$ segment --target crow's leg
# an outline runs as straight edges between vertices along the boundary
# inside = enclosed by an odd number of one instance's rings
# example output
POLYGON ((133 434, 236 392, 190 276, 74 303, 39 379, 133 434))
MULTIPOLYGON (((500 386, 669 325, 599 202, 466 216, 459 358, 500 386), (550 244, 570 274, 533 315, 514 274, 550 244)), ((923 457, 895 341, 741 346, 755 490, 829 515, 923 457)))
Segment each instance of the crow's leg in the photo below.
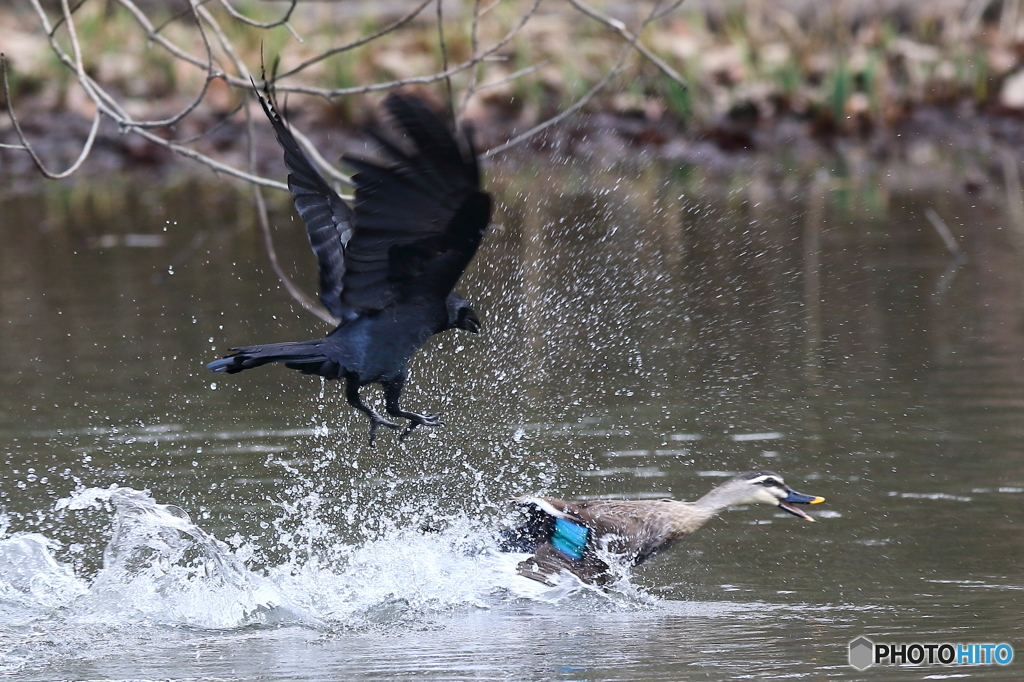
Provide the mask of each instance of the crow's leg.
POLYGON ((400 436, 400 440, 404 440, 415 427, 420 425, 429 426, 441 426, 440 416, 436 414, 419 414, 403 410, 400 406, 400 395, 404 385, 404 376, 394 381, 382 383, 384 393, 386 410, 389 415, 410 420, 409 424, 400 436))
POLYGON ((346 400, 352 406, 361 411, 369 417, 371 421, 369 436, 369 443, 373 445, 375 439, 378 426, 382 425, 391 428, 398 428, 399 425, 385 419, 374 410, 362 402, 359 393, 360 383, 353 377, 347 377, 346 386, 346 400))

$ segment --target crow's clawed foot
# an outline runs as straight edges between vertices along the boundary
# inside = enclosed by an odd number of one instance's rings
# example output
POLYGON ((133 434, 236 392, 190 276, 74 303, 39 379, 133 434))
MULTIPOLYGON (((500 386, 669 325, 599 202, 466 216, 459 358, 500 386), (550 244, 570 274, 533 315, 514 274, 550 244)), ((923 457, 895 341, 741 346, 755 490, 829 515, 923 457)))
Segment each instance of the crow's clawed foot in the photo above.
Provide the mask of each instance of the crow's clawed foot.
POLYGON ((371 421, 369 435, 369 443, 372 447, 375 442, 378 426, 383 426, 394 429, 399 428, 399 424, 384 419, 378 415, 371 416, 371 421))
POLYGON ((405 416, 410 420, 409 424, 399 437, 399 441, 403 441, 413 430, 416 426, 438 426, 442 425, 439 414, 425 414, 421 415, 413 413, 407 413, 405 416))

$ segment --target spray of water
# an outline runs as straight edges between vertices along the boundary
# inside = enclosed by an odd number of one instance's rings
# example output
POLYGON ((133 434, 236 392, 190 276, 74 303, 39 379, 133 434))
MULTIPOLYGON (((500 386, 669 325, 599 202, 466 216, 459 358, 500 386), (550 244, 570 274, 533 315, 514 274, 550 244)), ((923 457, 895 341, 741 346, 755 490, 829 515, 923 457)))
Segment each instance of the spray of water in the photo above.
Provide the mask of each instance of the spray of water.
MULTIPOLYGON (((242 545, 234 549, 197 526, 181 508, 156 502, 147 492, 113 486, 105 489, 84 487, 56 504, 58 514, 93 509, 112 513, 112 531, 103 553, 103 566, 89 580, 55 558, 60 546, 40 534, 23 533, 0 539, 0 612, 10 624, 48 618, 78 627, 184 626, 207 629, 223 629, 291 623, 325 630, 420 624, 457 611, 491 608, 524 599, 563 603, 585 608, 634 608, 652 601, 624 579, 614 592, 595 590, 566 575, 552 588, 516 575, 515 566, 525 555, 498 553, 492 529, 468 517, 451 518, 443 529, 393 525, 373 539, 352 543, 322 543, 318 551, 293 551, 282 564, 253 568, 254 548, 242 545)), ((311 520, 306 526, 307 540, 314 526, 321 542, 326 529, 311 520)), ((296 543, 295 533, 282 534, 283 543, 296 543)))

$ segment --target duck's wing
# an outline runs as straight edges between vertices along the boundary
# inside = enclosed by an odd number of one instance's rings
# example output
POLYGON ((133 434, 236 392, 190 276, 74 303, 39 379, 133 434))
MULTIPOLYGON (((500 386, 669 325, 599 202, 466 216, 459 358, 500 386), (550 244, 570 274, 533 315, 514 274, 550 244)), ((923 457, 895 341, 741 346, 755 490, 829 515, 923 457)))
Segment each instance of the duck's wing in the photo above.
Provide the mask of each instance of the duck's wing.
POLYGON ((288 185, 293 196, 294 206, 304 222, 311 247, 318 260, 321 303, 338 319, 347 319, 355 312, 343 302, 346 248, 353 236, 353 214, 350 208, 333 189, 323 176, 309 160, 281 116, 269 88, 265 98, 256 90, 262 108, 273 125, 278 143, 283 148, 285 164, 289 172, 288 185))
POLYGON ((672 501, 601 500, 582 502, 568 502, 554 498, 527 496, 516 499, 516 504, 528 512, 528 521, 519 530, 523 537, 529 537, 533 544, 521 551, 533 552, 534 556, 519 564, 519 574, 550 584, 550 576, 561 570, 568 570, 587 582, 602 583, 613 578, 600 550, 621 556, 631 564, 639 564, 679 539, 670 522, 670 512, 664 503, 679 504, 672 501))
POLYGON ((664 506, 660 501, 602 500, 579 502, 567 502, 559 499, 528 496, 518 498, 517 504, 533 510, 532 515, 539 514, 562 521, 546 527, 536 524, 540 528, 549 529, 549 536, 542 539, 554 538, 560 533, 567 538, 580 537, 584 543, 590 541, 594 547, 602 547, 617 553, 647 555, 651 542, 658 542, 669 533, 664 506), (572 526, 586 530, 585 539, 582 531, 574 531, 572 526))
POLYGON ((524 551, 536 552, 538 547, 548 542, 559 552, 569 559, 578 560, 583 558, 587 544, 592 538, 592 531, 580 514, 581 509, 578 504, 558 499, 533 496, 523 496, 515 500, 515 504, 526 514, 526 521, 516 529, 524 551))
POLYGON ((476 252, 490 219, 491 197, 481 190, 476 154, 467 135, 465 152, 438 116, 417 98, 391 93, 384 105, 409 140, 411 152, 404 151, 398 144, 373 133, 392 165, 386 166, 346 156, 345 161, 356 168, 355 181, 354 232, 345 252, 342 301, 355 309, 379 310, 408 297, 435 297, 443 300, 448 295, 476 252))
POLYGON ((516 498, 513 502, 518 507, 531 510, 535 513, 541 513, 556 518, 561 518, 569 520, 580 520, 579 514, 581 509, 579 504, 555 498, 527 495, 516 498))
POLYGON ((519 563, 517 569, 520 575, 550 585, 556 584, 555 576, 562 571, 569 571, 585 582, 601 584, 610 579, 609 566, 595 554, 596 530, 588 525, 585 510, 580 503, 567 502, 556 498, 526 496, 515 499, 515 504, 527 514, 527 522, 516 528, 522 541, 520 551, 530 552, 534 555, 519 563))

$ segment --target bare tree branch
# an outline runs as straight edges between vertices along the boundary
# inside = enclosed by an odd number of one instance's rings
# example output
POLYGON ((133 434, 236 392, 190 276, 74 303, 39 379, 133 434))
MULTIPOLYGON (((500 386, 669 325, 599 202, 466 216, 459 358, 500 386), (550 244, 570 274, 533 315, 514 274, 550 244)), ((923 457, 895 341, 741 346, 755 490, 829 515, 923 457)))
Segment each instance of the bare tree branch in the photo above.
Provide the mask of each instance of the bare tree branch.
MULTIPOLYGON (((147 140, 181 155, 200 162, 217 172, 221 172, 245 181, 264 186, 287 189, 287 184, 247 173, 180 144, 169 141, 145 129, 134 126, 134 122, 112 96, 104 90, 90 77, 84 72, 84 68, 62 49, 38 0, 30 0, 46 30, 52 50, 59 60, 75 72, 81 85, 97 107, 97 116, 101 112, 114 120, 124 129, 131 129, 136 134, 147 140)), ((64 17, 71 32, 75 31, 69 13, 64 17)), ((34 152, 30 152, 34 162, 44 171, 34 152)), ((84 155, 74 166, 76 170, 84 160, 84 155)), ((27 146, 26 141, 19 129, 19 138, 27 146)), ((42 174, 48 177, 54 176, 47 171, 42 174)), ((95 139, 95 133, 90 133, 90 138, 95 139)), ((67 177, 63 173, 58 177, 67 177)), ((98 122, 94 122, 94 126, 98 126, 98 122)), ((129 0, 118 0, 124 2, 129 0)))
MULTIPOLYGON (((481 155, 486 158, 490 158, 524 141, 563 120, 580 109, 624 69, 630 48, 637 49, 643 55, 648 56, 638 43, 640 32, 659 15, 658 10, 660 1, 656 3, 636 34, 630 33, 622 23, 598 13, 580 4, 575 0, 568 0, 573 4, 586 13, 614 28, 616 25, 606 22, 614 22, 622 29, 619 33, 628 40, 629 46, 620 55, 614 67, 589 91, 574 104, 551 118, 514 137, 502 144, 488 150, 481 155)), ((685 88, 685 83, 679 81, 685 88)))
POLYGON ((272 267, 282 285, 293 299, 297 301, 303 308, 330 324, 337 326, 340 322, 325 309, 314 301, 293 283, 284 271, 279 262, 273 242, 266 205, 261 188, 257 185, 253 185, 252 189, 257 213, 265 248, 272 267))
MULTIPOLYGON (((447 73, 449 65, 448 55, 444 31, 443 4, 442 0, 436 0, 436 13, 438 37, 438 42, 442 59, 442 71, 447 73)), ((451 77, 449 76, 444 77, 447 93, 447 107, 449 115, 454 117, 456 113, 454 105, 454 100, 451 77)))
MULTIPOLYGON (((115 0, 138 35, 173 63, 195 68, 197 91, 175 107, 176 114, 147 120, 136 115, 126 96, 96 73, 92 60, 97 46, 83 40, 88 0, 59 0, 59 10, 52 20, 42 6, 42 0, 29 0, 57 60, 73 74, 73 80, 95 108, 89 132, 78 156, 65 171, 51 171, 26 135, 11 97, 7 62, 0 56, 3 73, 3 92, 18 144, 0 144, 0 148, 26 152, 45 178, 65 178, 80 170, 95 147, 102 118, 108 117, 121 131, 251 185, 257 216, 270 262, 284 289, 303 307, 327 322, 337 322, 316 301, 298 288, 281 268, 274 246, 262 187, 287 190, 286 183, 258 175, 256 154, 262 121, 250 95, 250 73, 243 50, 255 32, 285 27, 297 41, 304 42, 292 23, 299 0, 290 0, 279 20, 259 22, 238 9, 232 0, 185 0, 187 8, 156 25, 151 5, 134 0, 115 0), (238 167, 190 146, 226 125, 238 125, 242 111, 247 158, 238 167), (240 101, 229 113, 209 122, 203 108, 218 78, 230 88, 242 88, 240 101), (176 140, 171 129, 185 121, 205 121, 202 131, 176 140), (178 21, 175 32, 164 29, 178 21)), ((553 60, 545 59, 507 74, 489 72, 489 63, 530 56, 521 52, 525 43, 511 43, 538 12, 541 0, 520 0, 517 16, 491 12, 502 0, 473 1, 470 29, 470 57, 458 63, 450 63, 453 18, 439 0, 416 0, 415 5, 382 27, 341 45, 327 46, 267 82, 280 92, 334 99, 339 97, 386 91, 412 84, 445 83, 449 108, 459 121, 476 94, 534 74, 553 60), (409 28, 431 2, 436 2, 436 42, 441 56, 434 72, 339 88, 320 87, 312 67, 332 57, 376 42, 409 28), (466 79, 454 78, 467 71, 466 79)), ((658 0, 640 26, 634 29, 578 0, 566 0, 581 14, 611 29, 628 44, 608 71, 575 103, 484 154, 490 158, 534 136, 579 111, 627 67, 629 54, 637 52, 677 83, 685 86, 682 77, 638 40, 645 27, 676 9, 684 0, 675 0, 665 9, 658 0)), ((326 177, 339 184, 351 186, 351 179, 321 154, 301 131, 292 129, 297 142, 326 177)))
MULTIPOLYGON (((479 75, 479 64, 474 66, 470 73, 470 80, 466 87, 465 92, 458 111, 452 112, 457 124, 461 121, 466 108, 470 100, 475 93, 477 88, 477 82, 479 75)), ((471 50, 474 57, 477 56, 479 49, 479 38, 478 33, 480 14, 480 0, 474 0, 473 15, 471 27, 471 50)))
POLYGON ((49 179, 60 179, 70 176, 79 169, 91 151, 98 131, 100 120, 100 113, 98 109, 94 116, 88 137, 78 158, 69 168, 62 172, 56 173, 48 170, 27 139, 15 113, 9 87, 8 72, 6 57, 0 52, 0 67, 2 65, 3 87, 8 114, 17 135, 22 144, 18 146, 14 145, 2 145, 6 148, 21 149, 27 152, 40 173, 49 179))
MULTIPOLYGON (((206 66, 202 60, 188 53, 180 48, 154 29, 153 25, 146 14, 140 10, 132 0, 117 0, 117 2, 129 11, 146 33, 149 40, 158 44, 177 58, 205 70, 206 66)), ((202 3, 190 0, 193 13, 197 12, 198 8, 202 3)), ((37 0, 31 0, 34 5, 38 5, 37 0)), ((37 12, 42 13, 41 7, 37 12)))
POLYGON ((614 67, 592 88, 575 103, 558 114, 501 144, 481 154, 484 158, 490 158, 534 136, 571 115, 580 109, 613 79, 624 70, 627 57, 631 50, 628 46, 621 53, 614 67))
POLYGON ((275 76, 273 82, 296 75, 311 66, 332 56, 367 44, 404 26, 421 13, 424 8, 435 0, 424 0, 407 14, 376 32, 360 38, 345 45, 327 50, 312 58, 301 63, 297 66, 290 70, 275 76))
MULTIPOLYGON (((638 42, 640 31, 658 16, 657 9, 657 3, 651 14, 643 23, 636 35, 630 32, 626 26, 621 21, 605 15, 577 0, 567 0, 577 9, 588 16, 611 28, 617 32, 638 51, 671 79, 684 88, 687 87, 685 80, 669 65, 643 45, 638 42)), ((681 2, 676 4, 672 7, 673 11, 681 2)))
POLYGON ((505 84, 536 71, 552 63, 552 59, 547 59, 543 61, 518 70, 498 80, 484 83, 476 87, 476 93, 491 88, 498 87, 505 84))
MULTIPOLYGON (((131 128, 145 128, 168 127, 175 125, 186 117, 199 106, 204 99, 208 91, 210 83, 218 77, 214 75, 214 58, 212 49, 205 31, 202 26, 202 22, 194 15, 197 27, 207 54, 207 74, 201 90, 197 96, 177 114, 167 119, 132 123, 131 128)), ((190 3, 190 7, 194 9, 195 5, 190 3)))
POLYGON ((677 0, 664 9, 653 13, 652 14, 648 22, 649 23, 659 20, 672 13, 682 5, 685 0, 677 0))
POLYGON ((234 9, 227 0, 220 0, 221 4, 232 17, 252 27, 264 29, 268 29, 284 25, 292 34, 297 40, 301 40, 288 23, 291 16, 297 5, 297 0, 292 0, 288 9, 282 19, 274 22, 260 22, 250 19, 234 9))
POLYGON ((518 23, 502 38, 486 50, 464 62, 439 72, 425 76, 412 77, 364 86, 334 89, 318 88, 306 86, 293 86, 277 85, 277 92, 291 92, 319 96, 329 99, 346 95, 363 94, 393 89, 410 84, 427 84, 434 83, 466 70, 484 61, 506 46, 535 14, 541 0, 534 0, 529 10, 523 14, 518 23))

